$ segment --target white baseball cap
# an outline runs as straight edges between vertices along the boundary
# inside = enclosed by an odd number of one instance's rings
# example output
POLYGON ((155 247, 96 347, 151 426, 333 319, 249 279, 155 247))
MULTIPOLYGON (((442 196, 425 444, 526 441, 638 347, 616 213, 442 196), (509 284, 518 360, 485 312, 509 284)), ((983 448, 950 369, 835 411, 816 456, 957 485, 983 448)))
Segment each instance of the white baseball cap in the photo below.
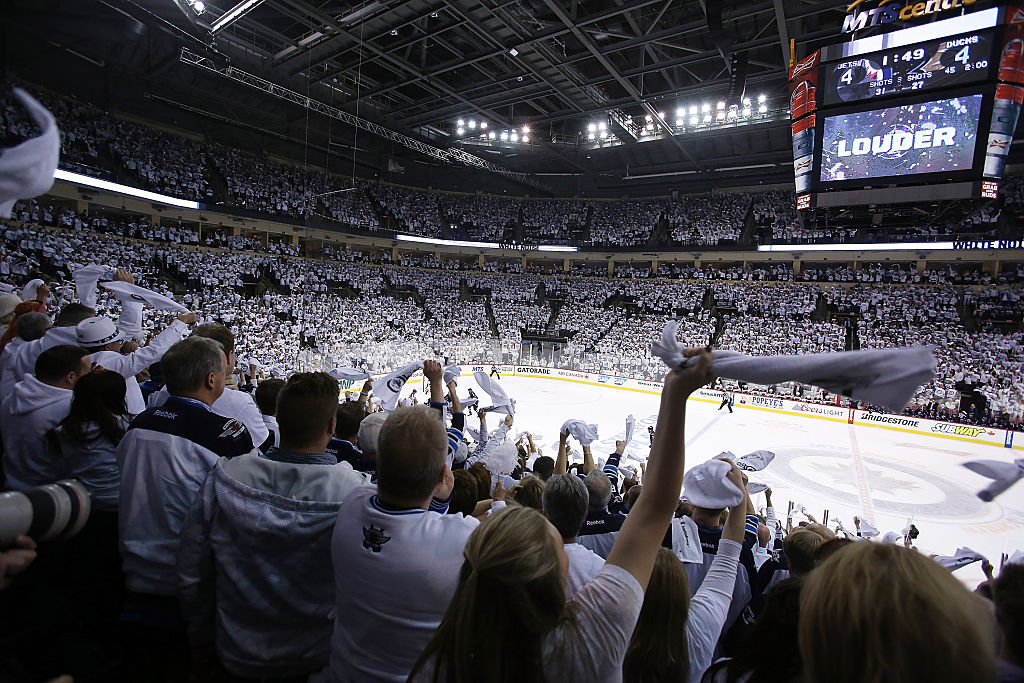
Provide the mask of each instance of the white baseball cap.
POLYGON ((106 345, 112 343, 126 340, 128 336, 118 329, 111 319, 104 317, 91 317, 80 322, 76 327, 77 337, 79 345, 88 348, 106 345))

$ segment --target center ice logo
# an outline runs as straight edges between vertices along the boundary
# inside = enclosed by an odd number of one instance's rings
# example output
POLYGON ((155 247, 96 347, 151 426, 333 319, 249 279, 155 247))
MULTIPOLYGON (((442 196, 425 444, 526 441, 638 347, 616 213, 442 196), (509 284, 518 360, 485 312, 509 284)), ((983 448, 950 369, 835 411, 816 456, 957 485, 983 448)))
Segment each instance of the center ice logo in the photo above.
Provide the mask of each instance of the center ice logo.
POLYGON ((847 145, 847 140, 838 140, 837 156, 844 157, 866 155, 878 156, 895 153, 901 153, 911 149, 926 149, 934 147, 955 145, 956 127, 943 127, 941 128, 922 128, 913 133, 901 130, 896 130, 881 136, 877 135, 869 137, 854 138, 851 145, 847 145))

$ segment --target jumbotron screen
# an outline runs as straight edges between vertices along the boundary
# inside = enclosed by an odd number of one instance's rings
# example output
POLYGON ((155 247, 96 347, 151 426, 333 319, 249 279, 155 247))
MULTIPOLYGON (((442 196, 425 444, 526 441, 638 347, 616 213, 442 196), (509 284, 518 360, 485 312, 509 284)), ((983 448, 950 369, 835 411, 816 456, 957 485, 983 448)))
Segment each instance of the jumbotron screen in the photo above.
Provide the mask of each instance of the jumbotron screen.
POLYGON ((971 94, 952 98, 837 115, 825 118, 822 127, 822 142, 820 158, 820 179, 822 183, 970 170, 974 165, 983 99, 983 94, 971 94))

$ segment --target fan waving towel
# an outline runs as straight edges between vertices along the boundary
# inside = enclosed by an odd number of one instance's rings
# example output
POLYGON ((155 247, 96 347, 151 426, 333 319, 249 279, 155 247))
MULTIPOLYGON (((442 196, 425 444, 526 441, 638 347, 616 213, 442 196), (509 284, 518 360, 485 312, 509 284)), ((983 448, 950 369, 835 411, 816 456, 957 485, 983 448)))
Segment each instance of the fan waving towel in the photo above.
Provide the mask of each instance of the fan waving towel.
POLYGON ((370 379, 370 374, 366 371, 348 367, 337 367, 332 370, 329 373, 331 377, 337 380, 346 380, 356 382, 362 380, 370 379))
POLYGON ((983 555, 966 547, 962 547, 957 549, 953 556, 942 556, 936 555, 933 559, 948 570, 953 571, 978 561, 987 561, 983 555))
POLYGON ((635 426, 635 417, 631 414, 626 417, 626 426, 625 431, 624 442, 628 445, 632 438, 635 426))
POLYGON ((1024 476, 1024 457, 1011 463, 990 460, 970 461, 962 465, 976 473, 994 480, 991 484, 976 495, 982 500, 989 502, 1007 490, 1024 476))
MULTIPOLYGON (((712 374, 724 378, 764 385, 793 381, 820 387, 829 391, 877 404, 896 412, 904 410, 918 388, 934 377, 935 361, 932 351, 926 347, 903 348, 763 357, 754 357, 731 351, 713 351, 712 356, 712 374)), ((679 322, 669 321, 664 327, 661 338, 652 344, 652 354, 659 357, 673 370, 697 363, 697 358, 686 359, 682 354, 684 347, 675 337, 679 322)))
POLYGON ((598 439, 598 434, 597 425, 593 424, 588 424, 578 419, 569 419, 564 422, 560 429, 560 433, 568 433, 579 441, 584 446, 589 446, 594 440, 598 439))
POLYGON ((395 371, 390 374, 375 381, 372 386, 373 394, 381 400, 382 408, 385 412, 393 412, 396 408, 401 390, 412 375, 423 368, 423 360, 415 361, 400 369, 395 371))
POLYGON ((494 412, 514 415, 514 402, 510 399, 497 381, 493 381, 486 373, 479 371, 474 373, 474 378, 480 389, 490 397, 493 405, 485 409, 485 412, 494 412))

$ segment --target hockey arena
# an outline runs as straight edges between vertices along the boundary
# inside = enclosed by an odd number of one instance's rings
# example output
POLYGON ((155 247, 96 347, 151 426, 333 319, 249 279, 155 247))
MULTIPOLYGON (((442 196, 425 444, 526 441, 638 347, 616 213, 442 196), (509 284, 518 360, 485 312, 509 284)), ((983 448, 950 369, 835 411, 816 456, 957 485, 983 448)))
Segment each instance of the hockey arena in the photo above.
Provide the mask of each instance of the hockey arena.
POLYGON ((0 683, 1024 683, 1024 137, 1024 3, 996 0, 6 0, 0 17, 0 683))

